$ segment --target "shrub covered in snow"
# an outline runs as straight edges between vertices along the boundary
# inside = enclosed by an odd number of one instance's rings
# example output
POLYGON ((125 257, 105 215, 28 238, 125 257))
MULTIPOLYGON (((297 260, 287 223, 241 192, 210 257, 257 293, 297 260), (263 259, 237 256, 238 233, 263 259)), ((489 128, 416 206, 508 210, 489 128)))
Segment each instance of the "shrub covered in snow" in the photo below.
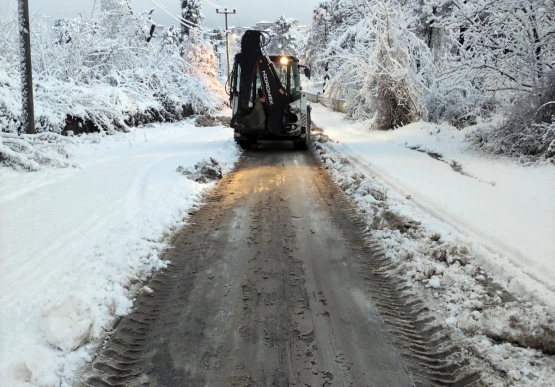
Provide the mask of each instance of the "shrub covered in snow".
MULTIPOLYGON (((149 15, 138 15, 122 2, 117 2, 108 10, 95 10, 90 18, 83 16, 73 19, 59 18, 52 27, 47 20, 40 17, 33 18, 31 30, 35 95, 35 115, 37 132, 61 133, 68 124, 75 131, 99 130, 109 132, 124 130, 130 125, 148 121, 176 120, 195 112, 214 112, 225 103, 223 92, 208 68, 214 64, 210 61, 193 61, 190 56, 181 57, 178 45, 171 36, 152 39, 154 23, 149 15)), ((17 25, 15 21, 0 23, 0 33, 3 38, 0 42, 0 125, 3 132, 15 133, 20 131, 20 84, 18 70, 19 57, 17 39, 17 25)), ((202 43, 192 42, 204 50, 209 50, 202 43)))
POLYGON ((22 168, 26 170, 33 171, 39 170, 41 165, 51 165, 59 167, 66 167, 71 165, 68 160, 71 154, 70 148, 67 146, 72 143, 68 138, 55 133, 44 132, 37 134, 24 134, 18 135, 14 133, 0 133, 0 163, 18 169, 22 168))
POLYGON ((544 162, 555 162, 555 123, 523 123, 522 126, 517 126, 509 121, 497 126, 476 129, 468 135, 469 139, 475 144, 490 153, 519 157, 521 162, 525 163, 544 162))
POLYGON ((535 160, 547 160, 555 161, 555 73, 551 73, 547 78, 546 84, 536 89, 534 93, 522 93, 513 105, 512 110, 508 116, 494 127, 484 130, 477 130, 471 133, 470 137, 477 145, 490 152, 515 156, 524 156, 520 159, 524 161, 535 160))

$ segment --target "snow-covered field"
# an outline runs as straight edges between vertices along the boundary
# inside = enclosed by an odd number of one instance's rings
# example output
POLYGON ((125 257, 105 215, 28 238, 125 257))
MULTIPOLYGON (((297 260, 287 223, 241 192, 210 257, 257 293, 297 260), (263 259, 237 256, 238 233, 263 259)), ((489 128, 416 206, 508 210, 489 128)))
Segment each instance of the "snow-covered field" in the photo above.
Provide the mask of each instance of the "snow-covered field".
POLYGON ((555 386, 555 359, 546 354, 555 354, 555 186, 555 167, 551 165, 524 166, 511 159, 488 158, 472 150, 465 138, 466 130, 426 123, 415 123, 393 131, 369 131, 364 123, 353 123, 346 120, 343 114, 333 112, 319 105, 313 106, 312 120, 324 133, 316 135, 315 149, 342 188, 354 198, 392 262, 390 270, 403 276, 416 292, 427 298, 431 311, 451 329, 454 337, 482 362, 477 366, 483 371, 484 380, 496 386, 555 386))
POLYGON ((229 171, 239 154, 230 129, 222 127, 195 127, 191 120, 184 123, 152 125, 123 134, 108 136, 94 134, 75 138, 70 161, 75 166, 62 169, 46 168, 37 172, 18 172, 8 168, 0 168, 0 282, 3 288, 0 298, 0 387, 15 387, 27 385, 46 386, 69 386, 82 362, 91 361, 90 353, 118 316, 127 314, 141 282, 164 264, 159 258, 172 231, 184 224, 190 208, 198 204, 202 193, 214 183, 198 183, 177 172, 177 167, 192 168, 199 161, 212 157, 218 161, 224 172, 229 171))

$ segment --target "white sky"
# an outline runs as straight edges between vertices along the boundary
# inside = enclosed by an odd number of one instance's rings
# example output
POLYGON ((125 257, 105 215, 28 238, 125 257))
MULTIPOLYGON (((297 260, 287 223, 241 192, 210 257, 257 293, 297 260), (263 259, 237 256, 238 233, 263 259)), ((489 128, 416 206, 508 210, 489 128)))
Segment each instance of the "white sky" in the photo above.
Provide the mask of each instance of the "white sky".
MULTIPOLYGON (((283 13, 286 17, 293 17, 298 19, 301 24, 311 24, 312 9, 322 0, 202 0, 203 6, 202 11, 205 17, 203 25, 207 27, 224 27, 224 15, 216 15, 216 7, 210 4, 218 5, 223 9, 225 5, 229 10, 236 8, 237 14, 228 16, 228 22, 230 26, 253 26, 256 22, 264 20, 273 21, 283 13)), ((65 15, 71 17, 75 16, 80 12, 90 13, 93 8, 94 0, 29 0, 30 13, 37 12, 54 17, 65 15)), ((132 6, 138 11, 156 8, 153 17, 157 24, 173 25, 175 21, 149 0, 131 0, 132 6)), ((171 13, 178 15, 179 11, 180 0, 153 0, 165 7, 171 13)), ((17 0, 0 0, 0 18, 6 15, 6 11, 11 6, 17 8, 17 0)))

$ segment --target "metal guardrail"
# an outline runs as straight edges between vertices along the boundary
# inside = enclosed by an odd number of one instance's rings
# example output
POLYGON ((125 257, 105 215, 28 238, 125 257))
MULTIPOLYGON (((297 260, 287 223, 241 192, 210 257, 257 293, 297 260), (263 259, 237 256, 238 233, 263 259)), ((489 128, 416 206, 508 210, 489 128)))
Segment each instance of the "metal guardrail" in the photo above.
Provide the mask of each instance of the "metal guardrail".
POLYGON ((341 99, 333 99, 326 97, 321 96, 320 93, 315 94, 306 92, 305 93, 307 97, 308 101, 315 103, 319 103, 329 108, 343 113, 347 113, 345 106, 345 100, 341 99))

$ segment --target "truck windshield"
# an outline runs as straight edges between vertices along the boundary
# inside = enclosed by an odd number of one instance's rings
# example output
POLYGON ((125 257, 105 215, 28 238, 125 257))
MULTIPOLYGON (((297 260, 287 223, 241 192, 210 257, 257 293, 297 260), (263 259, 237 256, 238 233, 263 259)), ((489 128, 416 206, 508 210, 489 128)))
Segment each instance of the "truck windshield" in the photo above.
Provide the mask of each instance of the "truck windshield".
POLYGON ((274 64, 277 73, 280 81, 285 88, 287 88, 288 82, 288 73, 289 75, 289 83, 290 89, 287 94, 294 95, 300 92, 300 85, 299 72, 297 64, 292 62, 288 65, 284 65, 277 63, 274 64))

